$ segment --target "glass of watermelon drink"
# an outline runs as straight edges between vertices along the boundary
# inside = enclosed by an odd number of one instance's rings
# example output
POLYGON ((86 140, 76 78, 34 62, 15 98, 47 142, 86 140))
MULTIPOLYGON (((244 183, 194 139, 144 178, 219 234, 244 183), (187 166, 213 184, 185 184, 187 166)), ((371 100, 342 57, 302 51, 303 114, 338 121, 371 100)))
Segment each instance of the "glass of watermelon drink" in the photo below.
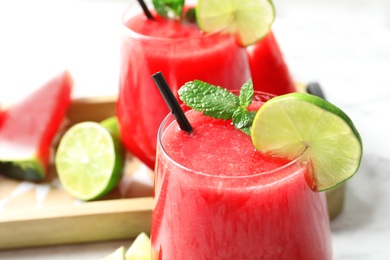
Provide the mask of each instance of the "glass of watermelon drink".
POLYGON ((169 111, 165 104, 163 99, 156 88, 150 75, 158 71, 162 71, 174 93, 187 81, 198 79, 202 80, 231 89, 237 89, 250 78, 250 69, 246 49, 237 45, 233 36, 225 34, 216 33, 206 34, 200 31, 196 24, 183 21, 163 19, 153 12, 155 20, 147 19, 135 2, 125 13, 123 17, 123 33, 121 49, 121 57, 119 91, 117 106, 117 114, 120 125, 121 136, 126 148, 148 166, 153 169, 155 163, 156 145, 156 138, 159 125, 169 111))
MULTIPOLYGON (((292 161, 270 157, 255 151, 250 136, 235 129, 230 120, 214 119, 183 106, 187 117, 193 128, 191 135, 181 130, 172 115, 168 115, 161 124, 157 140, 157 161, 155 171, 155 186, 151 236, 154 259, 279 259, 331 259, 332 255, 330 227, 325 194, 313 191, 309 186, 308 166, 296 159, 292 161)), ((257 110, 271 95, 256 93, 250 109, 257 110)))

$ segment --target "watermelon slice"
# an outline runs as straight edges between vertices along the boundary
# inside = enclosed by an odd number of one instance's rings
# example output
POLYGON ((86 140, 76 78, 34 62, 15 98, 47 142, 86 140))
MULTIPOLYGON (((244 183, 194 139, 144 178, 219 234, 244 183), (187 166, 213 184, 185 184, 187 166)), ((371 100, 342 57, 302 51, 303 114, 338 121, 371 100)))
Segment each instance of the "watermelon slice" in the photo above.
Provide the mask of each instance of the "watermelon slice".
POLYGON ((10 107, 2 113, 2 118, 0 128, 0 174, 13 178, 32 181, 44 181, 47 174, 50 161, 51 147, 53 140, 59 129, 64 119, 71 100, 71 93, 73 81, 68 71, 64 71, 52 79, 20 102, 10 107))
POLYGON ((1 106, 1 103, 0 106, 0 129, 5 115, 5 113, 1 106))
POLYGON ((248 57, 254 89, 260 91, 271 93, 277 95, 287 94, 296 91, 294 82, 284 58, 283 54, 272 31, 261 40, 247 48, 248 57))

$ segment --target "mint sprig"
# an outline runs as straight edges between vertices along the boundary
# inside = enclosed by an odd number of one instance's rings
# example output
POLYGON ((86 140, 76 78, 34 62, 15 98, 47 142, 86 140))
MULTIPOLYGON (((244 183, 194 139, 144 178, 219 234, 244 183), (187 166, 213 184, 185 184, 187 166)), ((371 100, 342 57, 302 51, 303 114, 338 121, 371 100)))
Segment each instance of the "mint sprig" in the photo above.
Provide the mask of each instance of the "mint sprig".
POLYGON ((185 0, 153 0, 152 2, 156 11, 161 17, 180 20, 182 15, 185 0))
POLYGON ((225 120, 232 119, 233 124, 236 128, 249 135, 250 135, 250 129, 256 112, 246 110, 251 103, 254 95, 253 85, 251 80, 247 81, 241 88, 239 96, 236 95, 224 88, 222 88, 202 81, 196 80, 188 82, 179 89, 178 93, 180 98, 186 105, 195 110, 201 112, 205 115, 218 119, 223 119, 225 120))

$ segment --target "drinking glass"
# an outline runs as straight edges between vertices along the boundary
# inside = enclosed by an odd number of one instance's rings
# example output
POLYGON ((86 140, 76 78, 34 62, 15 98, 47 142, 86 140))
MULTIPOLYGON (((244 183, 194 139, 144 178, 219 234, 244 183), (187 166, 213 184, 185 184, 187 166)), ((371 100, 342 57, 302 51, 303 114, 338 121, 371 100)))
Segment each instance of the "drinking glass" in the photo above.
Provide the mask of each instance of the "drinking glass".
MULTIPOLYGON (((236 44, 234 37, 226 34, 217 33, 207 34, 199 32, 195 35, 172 38, 168 36, 162 36, 156 37, 138 33, 132 29, 151 21, 138 18, 143 15, 141 10, 135 2, 128 8, 123 17, 123 31, 121 47, 121 56, 119 90, 117 105, 117 112, 122 140, 126 148, 134 155, 151 168, 154 168, 156 149, 156 138, 159 125, 169 111, 153 81, 151 75, 160 71, 164 74, 168 84, 176 95, 178 89, 188 81, 200 80, 229 89, 239 89, 250 77, 249 63, 246 50, 236 44)), ((156 20, 155 25, 160 27, 161 20, 156 20)), ((182 23, 177 23, 177 27, 182 27, 182 23)), ((169 35, 168 31, 162 35, 169 35)))
MULTIPOLYGON (((207 259, 232 259, 236 260, 255 259, 301 259, 331 259, 332 255, 331 238, 325 193, 319 193, 310 189, 308 177, 309 166, 298 158, 274 169, 260 173, 244 172, 239 175, 231 173, 229 160, 223 163, 210 163, 200 171, 184 165, 179 161, 172 158, 166 151, 171 144, 167 136, 177 134, 177 129, 172 131, 173 115, 168 115, 161 124, 157 140, 157 160, 155 172, 154 203, 151 234, 153 254, 154 259, 186 259, 190 260, 207 259), (212 169, 218 166, 224 174, 220 175, 211 174, 212 169)), ((194 149, 182 148, 183 156, 194 165, 201 163, 198 154, 194 154, 194 149)), ((225 146, 229 149, 236 149, 240 144, 232 146, 220 142, 205 148, 202 152, 208 155, 218 152, 216 147, 225 146)), ((271 95, 256 93, 256 100, 266 101, 271 95)), ((193 138, 196 138, 197 130, 194 126, 193 138)), ((184 107, 187 115, 192 111, 184 107)), ((217 131, 210 125, 210 131, 217 131)))

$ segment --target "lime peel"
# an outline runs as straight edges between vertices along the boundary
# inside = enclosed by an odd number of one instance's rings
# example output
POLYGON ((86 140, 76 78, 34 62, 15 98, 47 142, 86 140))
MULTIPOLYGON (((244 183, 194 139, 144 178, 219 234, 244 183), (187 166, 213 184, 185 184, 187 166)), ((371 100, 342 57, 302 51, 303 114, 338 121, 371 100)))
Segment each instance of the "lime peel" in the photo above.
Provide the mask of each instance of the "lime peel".
POLYGON ((265 103, 258 111, 253 122, 251 133, 253 143, 256 149, 264 153, 270 154, 274 156, 294 159, 301 155, 301 160, 310 163, 312 166, 316 187, 320 192, 334 187, 352 177, 357 171, 360 165, 363 150, 361 138, 351 119, 340 109, 327 101, 321 98, 305 93, 292 93, 273 98, 265 103))

